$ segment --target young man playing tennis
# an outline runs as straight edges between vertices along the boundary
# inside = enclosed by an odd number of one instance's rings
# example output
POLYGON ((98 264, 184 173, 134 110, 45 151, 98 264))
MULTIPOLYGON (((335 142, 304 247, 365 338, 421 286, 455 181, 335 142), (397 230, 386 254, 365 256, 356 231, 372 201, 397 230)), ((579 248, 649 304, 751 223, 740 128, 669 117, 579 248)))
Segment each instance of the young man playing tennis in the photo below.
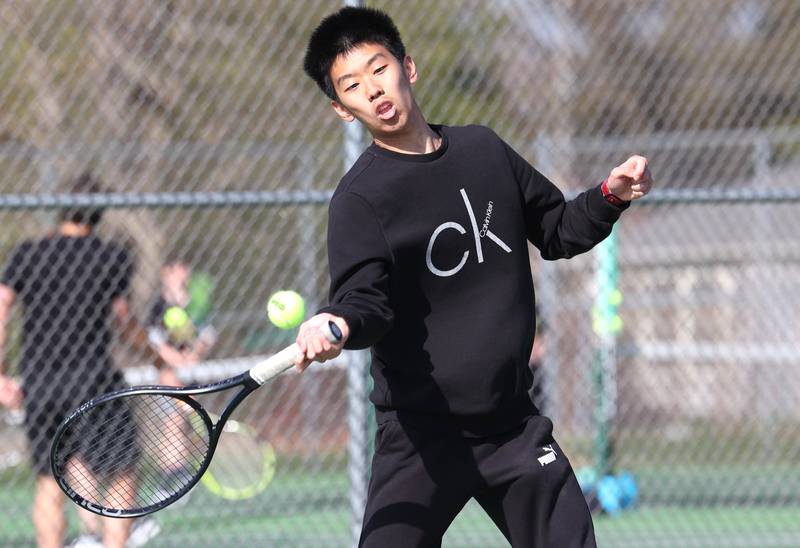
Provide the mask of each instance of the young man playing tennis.
POLYGON ((477 500, 513 546, 564 547, 595 545, 592 520, 571 467, 552 435, 552 422, 537 412, 528 394, 532 379, 528 365, 534 329, 534 294, 526 244, 530 240, 546 259, 567 258, 588 250, 606 237, 629 201, 644 196, 653 184, 645 157, 634 156, 611 172, 607 180, 566 203, 561 192, 488 128, 428 125, 411 92, 419 74, 390 18, 377 10, 347 7, 323 20, 311 37, 304 68, 330 99, 334 111, 345 121, 359 120, 371 133, 374 141, 341 181, 330 203, 328 242, 332 285, 329 305, 301 326, 297 340, 305 356, 297 365, 302 369, 312 360, 328 360, 340 352, 342 345, 330 345, 319 330, 324 321, 334 320, 344 333, 344 349, 372 348, 372 397, 379 426, 361 538, 361 546, 438 546, 448 526, 470 498, 477 500))

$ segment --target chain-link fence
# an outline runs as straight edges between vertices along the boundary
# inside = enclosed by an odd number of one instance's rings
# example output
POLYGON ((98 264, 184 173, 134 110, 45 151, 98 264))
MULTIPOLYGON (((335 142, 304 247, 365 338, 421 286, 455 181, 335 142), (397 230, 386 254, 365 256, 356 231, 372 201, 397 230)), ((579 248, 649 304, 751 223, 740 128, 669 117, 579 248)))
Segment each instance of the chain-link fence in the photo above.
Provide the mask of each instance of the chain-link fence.
MULTIPOLYGON (((543 408, 586 486, 599 474, 589 498, 604 507, 595 523, 601 546, 797 546, 800 542, 800 387, 795 329, 800 323, 800 219, 800 32, 800 4, 792 0, 563 0, 426 1, 367 2, 391 12, 420 71, 417 100, 431 122, 488 124, 569 194, 595 184, 632 152, 648 155, 658 185, 651 198, 627 211, 613 238, 591 253, 565 262, 543 263, 533 249, 532 262, 543 326, 537 360, 543 408), (630 473, 636 482, 602 482, 603 475, 630 473)), ((65 312, 27 324, 22 311, 43 293, 18 246, 28 239, 65 240, 58 223, 64 209, 102 205, 107 209, 97 233, 126 250, 120 271, 130 273, 130 282, 102 294, 110 301, 126 294, 134 314, 150 331, 150 348, 167 341, 185 351, 173 359, 182 383, 223 378, 290 342, 293 335, 265 322, 265 298, 276 289, 294 288, 307 298, 309 311, 326 302, 326 201, 364 135, 343 129, 324 98, 300 70, 306 39, 319 18, 341 5, 331 1, 5 0, 0 8, 0 249, 6 282, 19 290, 6 329, 4 368, 25 379, 28 395, 70 401, 83 383, 68 349, 93 338, 65 312), (171 307, 184 308, 210 348, 186 359, 198 338, 175 342, 162 314, 171 307), (52 338, 67 345, 26 363, 25 329, 45 333, 55 325, 75 330, 52 338), (82 171, 96 175, 106 192, 69 194, 65 182, 82 171)), ((356 354, 271 383, 235 414, 244 442, 229 431, 226 462, 182 504, 153 517, 160 530, 152 546, 348 546, 358 529, 370 444, 364 355, 356 354)), ((4 410, 0 429, 0 546, 35 545, 33 445, 24 433, 37 413, 4 410)), ((469 504, 445 537, 446 546, 503 546, 503 538, 480 510, 469 504)), ((132 384, 160 380, 145 347, 116 336, 107 351, 132 384)), ((72 539, 93 528, 68 506, 66 537, 72 539)), ((76 275, 66 264, 48 264, 52 284, 76 275)))

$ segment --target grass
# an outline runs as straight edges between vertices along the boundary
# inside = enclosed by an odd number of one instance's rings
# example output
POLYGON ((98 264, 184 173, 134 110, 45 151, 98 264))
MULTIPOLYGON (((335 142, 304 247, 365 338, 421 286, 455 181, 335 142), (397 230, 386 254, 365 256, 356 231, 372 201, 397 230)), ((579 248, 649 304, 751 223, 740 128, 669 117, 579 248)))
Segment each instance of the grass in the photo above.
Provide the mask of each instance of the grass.
MULTIPOLYGON (((163 530, 152 546, 191 546, 195 547, 240 546, 350 546, 352 531, 352 517, 349 509, 347 476, 342 472, 303 473, 298 469, 280 473, 265 492, 251 500, 234 502, 221 500, 198 486, 185 505, 171 507, 156 514, 163 530)), ((709 548, 721 546, 763 548, 800 546, 800 504, 783 505, 698 506, 692 507, 648 504, 615 517, 595 516, 595 527, 599 545, 604 548, 662 548, 684 547, 709 548)), ((0 489, 0 516, 0 546, 33 546, 33 529, 29 514, 33 484, 16 473, 17 482, 7 475, 0 489)), ((507 546, 507 542, 477 504, 472 502, 462 511, 446 534, 443 544, 446 548, 476 547, 487 548, 507 546)), ((718 477, 740 478, 748 470, 719 471, 718 477)), ((74 510, 70 510, 70 533, 77 533, 77 520, 74 510)), ((693 473, 678 480, 689 482, 693 473)), ((764 471, 787 473, 783 469, 764 471)))

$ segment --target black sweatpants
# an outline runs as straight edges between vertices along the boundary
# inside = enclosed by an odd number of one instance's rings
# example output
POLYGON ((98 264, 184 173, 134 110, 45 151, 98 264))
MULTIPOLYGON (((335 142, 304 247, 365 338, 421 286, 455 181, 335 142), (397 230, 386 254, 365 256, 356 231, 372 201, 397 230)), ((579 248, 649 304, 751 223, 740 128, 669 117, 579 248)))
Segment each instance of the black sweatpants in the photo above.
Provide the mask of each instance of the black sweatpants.
POLYGON ((475 498, 514 547, 563 548, 596 546, 591 516, 569 462, 552 436, 552 423, 547 417, 536 416, 507 434, 484 438, 469 438, 424 432, 397 421, 384 422, 378 429, 360 546, 371 548, 440 546, 445 531, 470 498, 475 498))

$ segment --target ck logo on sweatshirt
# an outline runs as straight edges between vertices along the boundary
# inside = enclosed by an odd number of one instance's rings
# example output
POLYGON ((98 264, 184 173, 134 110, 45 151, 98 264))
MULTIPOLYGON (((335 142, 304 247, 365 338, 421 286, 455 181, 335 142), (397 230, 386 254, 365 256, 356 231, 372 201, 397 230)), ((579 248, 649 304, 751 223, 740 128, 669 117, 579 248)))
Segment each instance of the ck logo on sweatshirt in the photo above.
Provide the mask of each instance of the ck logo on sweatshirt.
MULTIPOLYGON (((482 238, 488 238, 507 253, 512 252, 511 248, 489 229, 493 210, 493 202, 489 201, 482 223, 478 225, 475 214, 465 190, 461 188, 460 192, 469 217, 473 235, 474 245, 478 263, 484 263, 482 238)), ((437 238, 443 231, 453 229, 464 235, 467 231, 460 223, 449 221, 438 226, 434 231, 429 241, 426 254, 426 263, 428 268, 433 274, 443 277, 453 276, 461 270, 468 259, 471 250, 465 250, 459 263, 453 267, 448 269, 444 264, 441 269, 432 263, 432 253, 437 238)))

